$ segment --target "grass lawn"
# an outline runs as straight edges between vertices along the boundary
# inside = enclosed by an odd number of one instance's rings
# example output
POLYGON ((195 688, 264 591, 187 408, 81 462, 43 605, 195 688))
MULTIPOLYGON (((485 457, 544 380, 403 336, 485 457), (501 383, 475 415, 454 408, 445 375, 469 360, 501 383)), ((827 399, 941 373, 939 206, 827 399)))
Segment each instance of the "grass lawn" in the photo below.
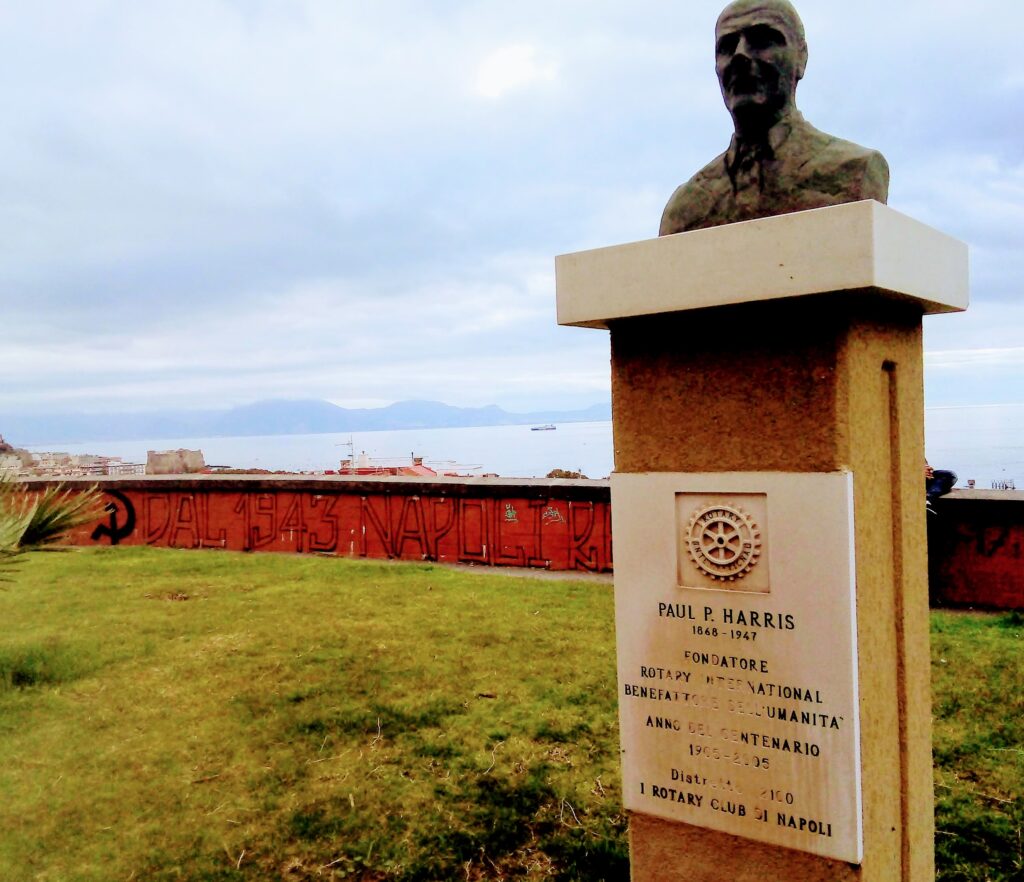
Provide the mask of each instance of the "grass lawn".
MULTIPOLYGON (((611 586, 480 575, 426 565, 393 565, 326 558, 117 548, 31 555, 0 599, 0 880, 25 880, 480 880, 485 879, 628 880, 625 819, 620 809, 611 586)), ((942 880, 1022 880, 1021 829, 1024 824, 1024 618, 936 613, 933 619, 938 849, 942 880)))
POLYGON ((1024 617, 1017 613, 997 615, 932 612, 932 682, 934 727, 933 746, 936 805, 936 856, 940 880, 971 882, 1024 881, 1024 638, 1024 617))

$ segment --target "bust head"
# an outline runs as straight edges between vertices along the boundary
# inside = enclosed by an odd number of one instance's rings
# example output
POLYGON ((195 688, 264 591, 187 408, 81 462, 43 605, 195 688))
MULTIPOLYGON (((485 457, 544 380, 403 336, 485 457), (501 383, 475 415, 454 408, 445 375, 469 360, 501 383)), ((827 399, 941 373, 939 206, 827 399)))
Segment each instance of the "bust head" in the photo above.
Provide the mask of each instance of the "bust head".
POLYGON ((733 117, 737 132, 767 130, 795 105, 796 87, 804 72, 807 60, 807 47, 802 23, 794 7, 786 0, 735 0, 723 10, 716 23, 716 69, 726 107, 733 117))
POLYGON ((868 199, 886 202, 889 176, 888 167, 882 154, 817 130, 796 111, 796 90, 806 68, 807 48, 802 22, 789 0, 734 0, 721 12, 716 25, 716 67, 724 101, 734 121, 735 135, 727 149, 675 190, 663 213, 659 233, 663 235, 868 199))

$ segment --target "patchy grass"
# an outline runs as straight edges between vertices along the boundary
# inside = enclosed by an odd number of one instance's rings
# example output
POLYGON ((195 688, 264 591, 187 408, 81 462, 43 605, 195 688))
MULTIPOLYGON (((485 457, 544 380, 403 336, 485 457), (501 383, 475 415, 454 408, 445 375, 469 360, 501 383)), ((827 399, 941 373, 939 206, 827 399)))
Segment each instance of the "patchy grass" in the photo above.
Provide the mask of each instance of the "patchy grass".
POLYGON ((16 584, 0 595, 0 838, 0 878, 7 880, 241 880, 330 878, 416 880, 486 879, 627 880, 628 872, 618 778, 611 593, 609 585, 496 578, 429 566, 402 566, 321 558, 124 548, 29 556, 16 584))
MULTIPOLYGON (((611 590, 608 585, 476 575, 428 565, 393 565, 313 557, 116 548, 29 555, 15 582, 0 597, 0 880, 397 880, 628 880, 625 820, 620 809, 611 590)), ((1009 882, 1022 879, 1021 832, 1024 815, 1024 617, 941 612, 933 616, 938 877, 945 882, 1009 882)))
POLYGON ((1021 844, 1024 827, 1024 617, 1017 612, 998 615, 933 612, 932 621, 934 752, 936 795, 936 856, 941 882, 998 882, 1024 879, 1024 849, 1021 844))

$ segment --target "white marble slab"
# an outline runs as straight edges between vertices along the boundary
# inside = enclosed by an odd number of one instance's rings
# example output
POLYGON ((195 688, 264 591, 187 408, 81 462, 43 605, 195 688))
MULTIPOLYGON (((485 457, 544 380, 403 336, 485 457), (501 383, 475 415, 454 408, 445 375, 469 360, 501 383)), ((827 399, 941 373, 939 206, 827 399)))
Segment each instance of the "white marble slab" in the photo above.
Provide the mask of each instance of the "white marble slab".
POLYGON ((559 324, 604 328, 614 319, 825 293, 869 290, 881 296, 919 302, 925 314, 966 310, 969 297, 967 245, 884 205, 868 200, 737 223, 615 246, 563 255, 556 258, 557 315, 559 324))
POLYGON ((862 861, 862 835, 856 635, 852 476, 846 472, 822 474, 791 473, 613 474, 612 483, 617 644, 624 803, 627 809, 851 862, 862 861))

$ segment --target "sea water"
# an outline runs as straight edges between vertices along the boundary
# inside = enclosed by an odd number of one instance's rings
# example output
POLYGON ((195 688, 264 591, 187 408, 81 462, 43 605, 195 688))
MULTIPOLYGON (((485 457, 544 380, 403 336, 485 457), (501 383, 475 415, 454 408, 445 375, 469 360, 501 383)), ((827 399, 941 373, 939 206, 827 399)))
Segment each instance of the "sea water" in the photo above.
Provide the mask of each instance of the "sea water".
MULTIPOLYGON (((120 456, 127 462, 145 462, 147 450, 202 449, 207 464, 286 471, 321 471, 338 469, 340 459, 365 452, 372 460, 389 464, 409 463, 412 456, 424 457, 426 463, 440 473, 447 471, 478 475, 492 473, 507 477, 543 477, 556 467, 600 479, 610 474, 613 464, 611 422, 558 423, 555 430, 535 431, 528 425, 463 428, 421 429, 322 434, 162 439, 116 442, 93 442, 59 446, 60 451, 120 456)), ((932 467, 956 472, 960 487, 973 478, 979 488, 989 488, 993 482, 1013 481, 1018 488, 1024 487, 1024 404, 931 408, 925 410, 926 454, 932 467)))
POLYGON ((978 489, 987 489, 997 482, 1013 482, 1018 489, 1024 489, 1024 404, 927 408, 925 416, 926 455, 933 468, 954 471, 958 477, 958 486, 965 486, 968 479, 975 479, 978 489))
POLYGON ((610 474, 612 467, 611 422, 559 423, 555 430, 533 431, 530 425, 402 430, 317 434, 163 439, 116 442, 110 441, 59 445, 60 452, 119 456, 126 462, 145 462, 147 450, 201 449, 208 465, 291 471, 315 471, 338 470, 340 461, 365 452, 373 464, 391 465, 410 464, 412 456, 423 457, 426 464, 439 473, 450 472, 475 475, 496 474, 506 477, 543 477, 555 468, 581 472, 589 477, 601 478, 610 474))

